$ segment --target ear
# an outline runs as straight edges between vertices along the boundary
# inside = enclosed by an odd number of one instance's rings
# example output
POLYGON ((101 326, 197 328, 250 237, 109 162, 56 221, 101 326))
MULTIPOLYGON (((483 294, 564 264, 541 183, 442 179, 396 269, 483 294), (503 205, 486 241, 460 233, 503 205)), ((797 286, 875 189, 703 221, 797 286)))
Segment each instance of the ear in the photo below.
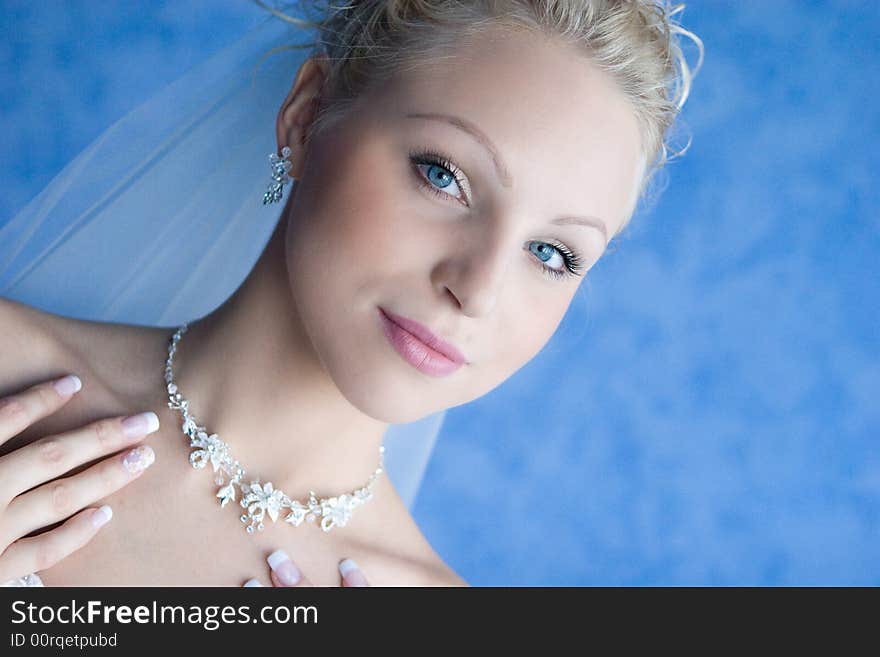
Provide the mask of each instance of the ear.
POLYGON ((292 87, 282 105, 276 120, 276 131, 279 155, 285 145, 290 147, 292 152, 289 158, 292 164, 289 174, 294 179, 300 179, 303 164, 306 129, 315 117, 321 90, 327 74, 329 65, 325 58, 313 57, 303 62, 298 71, 292 87))

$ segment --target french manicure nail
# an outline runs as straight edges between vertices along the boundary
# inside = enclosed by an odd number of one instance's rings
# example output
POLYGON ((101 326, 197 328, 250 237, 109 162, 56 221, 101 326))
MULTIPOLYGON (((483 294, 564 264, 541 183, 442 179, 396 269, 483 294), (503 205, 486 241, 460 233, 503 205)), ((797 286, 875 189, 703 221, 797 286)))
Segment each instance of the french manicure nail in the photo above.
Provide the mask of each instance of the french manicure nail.
POLYGON ((155 412, 150 411, 126 417, 122 422, 123 431, 126 437, 133 438, 142 437, 159 429, 159 422, 158 417, 155 412))
POLYGON ((155 460, 155 453, 149 445, 139 445, 127 453, 123 460, 123 465, 129 473, 134 474, 141 472, 152 464, 155 460))
POLYGON ((341 575, 351 586, 366 586, 366 582, 361 570, 355 561, 349 558, 347 558, 339 563, 338 568, 341 575))
POLYGON ((301 573, 282 549, 279 549, 270 554, 267 559, 268 563, 281 582, 286 585, 294 585, 301 580, 301 573))
POLYGON ((75 375, 68 375, 57 380, 53 384, 53 386, 60 395, 67 397, 80 390, 82 386, 81 380, 75 375))
POLYGON ((348 573, 358 569, 357 565, 352 559, 348 558, 340 562, 338 567, 340 572, 343 577, 347 575, 348 573))
POLYGON ((246 587, 262 587, 263 585, 256 578, 252 578, 246 582, 243 586, 246 587))
POLYGON ((94 527, 99 528, 108 522, 112 517, 112 508, 108 505, 103 505, 91 514, 91 520, 94 527))

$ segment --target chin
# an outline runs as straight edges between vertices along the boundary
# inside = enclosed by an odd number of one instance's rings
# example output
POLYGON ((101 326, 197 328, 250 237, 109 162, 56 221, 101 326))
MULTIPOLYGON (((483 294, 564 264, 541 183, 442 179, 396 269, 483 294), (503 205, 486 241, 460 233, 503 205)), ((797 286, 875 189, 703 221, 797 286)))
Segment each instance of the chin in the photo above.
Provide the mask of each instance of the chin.
POLYGON ((344 371, 330 373, 342 395, 352 404, 366 415, 384 423, 399 424, 414 422, 445 408, 436 406, 436 398, 432 399, 427 385, 422 388, 413 385, 411 380, 397 372, 390 365, 378 371, 374 368, 367 368, 361 372, 353 371, 350 362, 344 371), (371 373, 367 376, 361 375, 367 371, 371 373))

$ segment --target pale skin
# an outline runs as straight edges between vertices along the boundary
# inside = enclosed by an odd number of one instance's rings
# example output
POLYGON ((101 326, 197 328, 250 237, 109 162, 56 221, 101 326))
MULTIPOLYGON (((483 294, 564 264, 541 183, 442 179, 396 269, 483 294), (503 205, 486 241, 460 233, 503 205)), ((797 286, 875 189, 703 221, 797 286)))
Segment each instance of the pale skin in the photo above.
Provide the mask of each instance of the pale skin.
MULTIPOLYGON (((326 69, 322 60, 308 59, 298 72, 277 116, 278 149, 290 145, 294 185, 272 238, 245 282, 215 312, 191 322, 175 357, 175 378, 199 422, 226 441, 248 472, 302 500, 312 488, 320 498, 361 487, 378 464, 378 448, 388 424, 408 422, 477 399, 505 381, 543 349, 561 321, 584 276, 552 277, 542 267, 567 270, 560 252, 542 262, 533 247, 562 244, 583 259, 582 273, 594 265, 633 209, 644 165, 636 117, 612 80, 567 46, 525 31, 498 31, 462 46, 454 58, 432 61, 359 99, 356 111, 308 143, 305 138, 326 69), (458 346, 470 362, 448 377, 431 377, 413 368, 386 342, 377 306, 420 321, 458 346), (426 162, 416 166, 409 155, 425 146, 449 157, 463 180, 460 186, 450 170, 426 162), (495 155, 466 131, 426 115, 455 117, 478 128, 494 145, 495 155), (585 216, 584 223, 552 223, 553 218, 585 216)), ((236 507, 219 509, 211 472, 192 470, 178 412, 169 409, 161 373, 173 327, 144 327, 77 320, 4 301, 4 328, 18 339, 0 345, 0 396, 69 372, 79 375, 84 388, 61 408, 0 447, 0 455, 52 433, 70 430, 103 417, 155 410, 161 428, 141 441, 155 450, 155 463, 132 482, 89 505, 110 504, 115 515, 87 544, 40 574, 46 585, 240 585, 252 577, 270 585, 266 556, 282 547, 314 586, 340 586, 339 561, 355 559, 371 585, 460 585, 466 583, 434 553, 386 476, 378 478, 373 500, 356 510, 348 525, 325 534, 315 525, 293 528, 279 522, 252 536, 245 532, 236 507)))

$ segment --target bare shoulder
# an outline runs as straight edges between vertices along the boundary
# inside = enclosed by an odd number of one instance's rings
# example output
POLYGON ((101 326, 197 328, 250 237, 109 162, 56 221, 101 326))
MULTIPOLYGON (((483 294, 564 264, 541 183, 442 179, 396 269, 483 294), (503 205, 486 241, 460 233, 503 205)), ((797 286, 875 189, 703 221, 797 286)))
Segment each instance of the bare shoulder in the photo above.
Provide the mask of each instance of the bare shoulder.
POLYGON ((166 329, 97 320, 80 319, 54 313, 4 297, 0 297, 0 329, 4 338, 0 342, 0 395, 71 373, 77 374, 88 389, 88 396, 95 402, 136 400, 143 393, 141 381, 151 373, 145 370, 144 358, 136 358, 146 343, 163 352, 166 329))
MULTIPOLYGON (((57 316, 32 306, 0 296, 0 398, 22 391, 38 383, 47 382, 73 372, 73 359, 65 354, 64 346, 57 340, 53 324, 57 316)), ((0 446, 0 455, 7 453, 57 428, 70 411, 67 407, 35 422, 25 430, 0 446)))
MULTIPOLYGON (((17 344, 23 334, 25 334, 28 327, 38 325, 35 319, 42 311, 26 304, 4 297, 0 297, 0 327, 3 331, 4 337, 12 340, 17 344)), ((3 343, 8 349, 10 345, 5 339, 3 343)))
MULTIPOLYGON (((470 585, 448 565, 442 559, 431 547, 423 537, 413 545, 407 546, 395 545, 395 554, 393 558, 388 560, 379 577, 376 581, 377 585, 415 587, 466 587, 470 585)), ((367 579, 371 580, 371 572, 365 572, 367 579)), ((370 567, 364 571, 371 571, 370 567)))
POLYGON ((469 587, 470 585, 460 576, 447 565, 441 562, 439 568, 433 569, 427 573, 426 583, 422 586, 435 587, 469 587))
POLYGON ((0 456, 46 435, 57 433, 118 412, 119 405, 115 388, 105 384, 101 361, 117 357, 119 340, 110 339, 112 331, 120 332, 125 328, 106 323, 93 322, 57 314, 4 297, 0 299, 0 397, 14 394, 39 383, 48 382, 68 374, 77 374, 83 383, 84 391, 50 415, 38 419, 23 431, 0 446, 0 456), (108 358, 103 358, 103 345, 116 349, 108 358))
MULTIPOLYGON (((467 582, 452 569, 437 553, 426 538, 404 502, 398 495, 391 482, 387 480, 381 491, 386 495, 386 517, 388 521, 383 526, 383 536, 376 549, 391 558, 381 560, 385 566, 380 579, 391 586, 445 587, 450 586, 470 586, 467 582)), ((370 572, 365 572, 366 577, 370 580, 370 572)))
POLYGON ((18 389, 32 385, 56 373, 61 376, 67 372, 49 370, 57 369, 56 365, 59 361, 60 345, 54 337, 51 325, 57 316, 32 306, 0 296, 0 333, 4 337, 0 342, 0 395, 6 395, 18 389))
POLYGON ((418 544, 406 554, 399 554, 390 568, 392 575, 388 580, 391 586, 443 587, 470 586, 467 582, 454 571, 431 547, 423 537, 424 544, 418 544))
POLYGON ((43 311, 37 308, 10 298, 0 296, 0 321, 5 322, 19 320, 27 316, 38 317, 43 311))

